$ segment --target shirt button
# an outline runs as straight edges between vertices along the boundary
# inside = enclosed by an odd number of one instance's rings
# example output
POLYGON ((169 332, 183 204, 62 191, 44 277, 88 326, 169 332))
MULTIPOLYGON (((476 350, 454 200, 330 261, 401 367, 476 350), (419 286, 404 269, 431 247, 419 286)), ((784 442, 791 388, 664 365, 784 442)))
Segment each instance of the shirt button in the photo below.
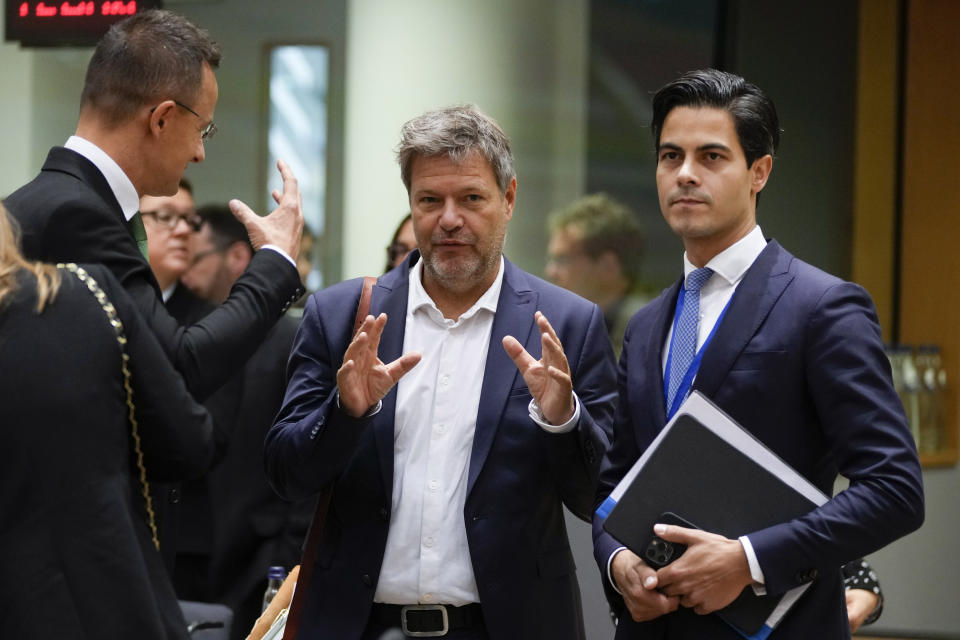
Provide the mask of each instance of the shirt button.
POLYGON ((433 598, 433 594, 431 593, 424 593, 422 597, 423 602, 428 602, 426 603, 432 602, 433 598))
POLYGON ((440 382, 441 386, 445 387, 449 385, 449 377, 448 375, 444 375, 443 377, 442 375, 440 382))
POLYGON ((435 480, 431 480, 428 484, 429 489, 433 491, 435 491, 439 488, 440 484, 439 481, 435 480))
POLYGON ((436 425, 434 430, 437 435, 441 435, 445 434, 446 430, 446 426, 443 424, 439 424, 437 425, 436 425))
POLYGON ((434 541, 435 542, 433 537, 427 536, 429 537, 424 538, 423 545, 431 549, 434 545, 434 541))

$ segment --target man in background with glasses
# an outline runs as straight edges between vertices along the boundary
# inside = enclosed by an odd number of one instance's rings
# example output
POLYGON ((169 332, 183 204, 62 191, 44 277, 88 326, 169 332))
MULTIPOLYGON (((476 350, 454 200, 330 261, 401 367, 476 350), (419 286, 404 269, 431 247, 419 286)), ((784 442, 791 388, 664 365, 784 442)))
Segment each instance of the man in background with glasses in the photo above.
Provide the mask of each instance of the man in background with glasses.
MULTIPOLYGON (((186 178, 181 178, 177 193, 172 196, 144 196, 140 201, 140 210, 148 240, 148 259, 153 273, 161 290, 162 298, 168 309, 185 295, 199 301, 179 281, 181 276, 189 267, 192 261, 191 244, 191 234, 199 230, 201 221, 195 209, 192 185, 186 178)), ((206 311, 212 310, 212 306, 202 303, 206 311)), ((184 324, 192 324, 192 321, 179 320, 184 324)), ((171 311, 172 315, 179 319, 178 314, 171 311)))
MULTIPOLYGON (((277 163, 283 177, 283 193, 274 192, 277 210, 262 219, 240 201, 232 201, 233 210, 248 230, 256 255, 226 302, 194 326, 182 327, 164 307, 160 287, 147 262, 146 236, 139 203, 142 196, 175 196, 184 170, 192 162, 204 161, 204 144, 216 130, 213 121, 218 92, 214 71, 221 58, 220 48, 209 35, 182 17, 166 11, 150 9, 115 24, 98 43, 87 70, 77 131, 62 147, 53 147, 38 177, 8 197, 5 204, 22 229, 23 253, 31 259, 102 263, 109 267, 128 291, 196 399, 204 399, 241 367, 285 310, 304 291, 295 266, 303 224, 297 180, 283 162, 277 163)), ((147 217, 148 224, 163 224, 159 213, 147 217)))

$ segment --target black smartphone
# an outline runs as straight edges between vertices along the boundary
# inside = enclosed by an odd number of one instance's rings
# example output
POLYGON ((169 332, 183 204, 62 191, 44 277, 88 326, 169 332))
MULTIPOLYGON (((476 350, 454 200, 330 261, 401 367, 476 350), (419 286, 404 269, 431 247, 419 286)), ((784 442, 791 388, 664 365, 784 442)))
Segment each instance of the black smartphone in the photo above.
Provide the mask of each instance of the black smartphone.
MULTIPOLYGON (((659 569, 669 564, 681 556, 687 548, 684 544, 666 541, 655 535, 653 535, 643 547, 642 559, 651 567, 659 569)), ((694 529, 700 528, 672 512, 665 512, 659 516, 657 523, 673 525, 694 529)))

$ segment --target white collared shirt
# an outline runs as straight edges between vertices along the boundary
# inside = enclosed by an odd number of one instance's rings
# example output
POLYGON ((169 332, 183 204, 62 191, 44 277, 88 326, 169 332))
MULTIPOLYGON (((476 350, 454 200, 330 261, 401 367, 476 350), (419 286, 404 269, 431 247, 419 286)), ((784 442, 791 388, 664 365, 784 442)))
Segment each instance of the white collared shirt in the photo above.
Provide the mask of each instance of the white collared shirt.
MULTIPOLYGON (((136 189, 132 182, 122 169, 108 154, 95 144, 79 136, 74 135, 69 137, 64 147, 77 153, 91 162, 102 173, 119 204, 127 223, 139 210, 139 203, 140 199, 136 189)), ((289 254, 276 245, 266 244, 260 248, 276 251, 296 268, 296 263, 289 254)))
POLYGON ((394 469, 390 528, 374 601, 394 604, 437 603, 460 605, 480 601, 471 562, 463 514, 466 499, 468 472, 492 325, 502 286, 504 269, 502 256, 499 272, 491 287, 456 321, 445 318, 422 286, 423 259, 410 270, 403 352, 419 351, 422 360, 398 382, 394 429, 394 469))
POLYGON ((102 173, 119 204, 125 218, 128 222, 139 209, 139 197, 136 189, 132 182, 118 164, 104 151, 93 143, 79 136, 74 135, 67 139, 64 147, 79 154, 91 162, 102 173))
MULTIPOLYGON (((749 268, 763 250, 767 243, 758 224, 748 234, 726 249, 712 258, 705 266, 715 271, 701 288, 699 308, 699 319, 697 337, 697 352, 702 347, 724 309, 749 268)), ((674 328, 672 321, 662 353, 662 363, 664 374, 674 328)), ((697 267, 690 262, 685 251, 683 258, 685 279, 697 267)))

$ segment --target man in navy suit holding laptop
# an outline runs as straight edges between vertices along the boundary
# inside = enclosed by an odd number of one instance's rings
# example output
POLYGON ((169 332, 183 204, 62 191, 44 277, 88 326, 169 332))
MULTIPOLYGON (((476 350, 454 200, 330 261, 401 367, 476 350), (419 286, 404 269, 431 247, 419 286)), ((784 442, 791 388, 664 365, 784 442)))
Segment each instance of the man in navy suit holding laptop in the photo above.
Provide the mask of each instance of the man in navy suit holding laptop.
POLYGON ((920 466, 903 410, 893 386, 873 303, 862 288, 829 275, 793 257, 775 241, 766 241, 756 221, 757 200, 771 173, 779 132, 775 106, 761 90, 735 75, 714 70, 693 71, 662 87, 654 97, 652 129, 657 155, 657 186, 663 217, 684 243, 684 277, 635 315, 627 327, 619 373, 620 397, 613 444, 601 466, 599 505, 657 435, 692 389, 701 392, 825 493, 830 494, 838 472, 850 480, 849 488, 804 516, 732 539, 708 532, 658 524, 654 530, 664 539, 689 545, 684 555, 657 572, 604 531, 600 517, 594 517, 595 554, 611 601, 620 613, 616 638, 740 638, 736 631, 711 613, 728 605, 746 588, 775 596, 808 582, 812 585, 774 631, 774 638, 849 637, 840 568, 845 562, 876 550, 919 527, 924 517, 920 466))

